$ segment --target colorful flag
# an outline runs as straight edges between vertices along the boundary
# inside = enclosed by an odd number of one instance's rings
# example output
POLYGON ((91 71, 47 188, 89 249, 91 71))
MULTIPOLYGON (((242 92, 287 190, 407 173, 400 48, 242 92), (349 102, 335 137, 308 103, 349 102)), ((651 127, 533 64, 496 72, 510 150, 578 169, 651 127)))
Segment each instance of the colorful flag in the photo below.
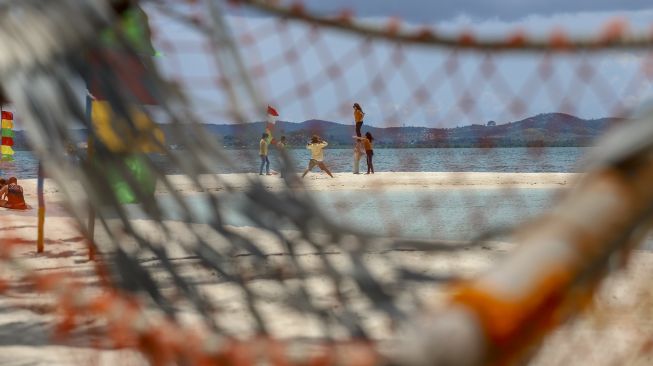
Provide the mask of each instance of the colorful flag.
POLYGON ((268 105, 267 108, 267 123, 265 132, 269 135, 268 136, 267 142, 273 144, 275 143, 275 140, 273 136, 273 130, 276 123, 276 120, 279 115, 279 113, 272 107, 268 105))
POLYGON ((139 5, 132 4, 125 10, 117 21, 116 28, 107 29, 101 34, 99 47, 95 48, 89 54, 88 62, 89 72, 86 79, 87 87, 96 100, 108 100, 102 79, 108 75, 117 79, 121 86, 125 87, 138 103, 144 105, 158 105, 158 100, 152 88, 149 75, 154 67, 152 58, 156 53, 151 40, 151 33, 148 16, 139 5), (125 51, 118 39, 122 39, 126 41, 134 53, 125 51))
POLYGON ((125 131, 125 129, 119 127, 128 124, 123 120, 118 120, 109 103, 105 101, 93 100, 91 107, 91 117, 95 131, 95 134, 101 143, 111 151, 115 153, 144 153, 161 152, 161 147, 165 142, 165 137, 163 131, 142 110, 135 108, 132 109, 131 118, 136 128, 134 131, 125 131))
POLYGON ((270 116, 278 117, 279 115, 277 111, 272 107, 268 105, 267 110, 267 114, 270 116))
POLYGON ((122 160, 114 160, 107 164, 103 164, 99 156, 95 162, 104 170, 109 184, 113 189, 116 197, 120 203, 137 203, 140 199, 139 194, 153 195, 156 184, 156 174, 151 168, 147 159, 144 154, 163 151, 162 147, 165 142, 164 132, 142 111, 136 108, 132 108, 130 119, 136 129, 120 128, 126 126, 127 122, 119 119, 108 102, 95 100, 91 104, 91 117, 97 142, 113 153, 122 156, 122 160), (124 174, 128 174, 131 178, 126 178, 124 174))
POLYGON ((6 111, 2 111, 1 116, 1 138, 0 153, 2 160, 13 160, 14 151, 12 147, 14 145, 13 118, 13 113, 6 111))

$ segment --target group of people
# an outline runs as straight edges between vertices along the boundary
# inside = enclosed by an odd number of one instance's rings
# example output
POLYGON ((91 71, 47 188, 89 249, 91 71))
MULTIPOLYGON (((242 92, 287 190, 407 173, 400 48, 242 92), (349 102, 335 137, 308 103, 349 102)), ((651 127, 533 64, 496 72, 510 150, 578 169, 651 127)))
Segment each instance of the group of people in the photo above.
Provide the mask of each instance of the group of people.
MULTIPOLYGON (((363 138, 361 131, 365 115, 359 103, 354 103, 353 107, 354 111, 355 133, 354 140, 355 138, 353 154, 354 158, 353 165, 353 174, 360 174, 359 168, 361 156, 366 156, 367 170, 367 174, 374 174, 373 159, 373 143, 374 139, 372 135, 368 130, 363 138)), ((335 178, 324 162, 324 154, 323 150, 329 143, 317 135, 313 135, 310 142, 305 146, 311 153, 311 157, 307 169, 302 173, 302 178, 316 166, 333 178, 335 178)), ((259 171, 259 175, 263 175, 264 167, 267 175, 272 175, 270 172, 270 162, 268 157, 269 149, 271 142, 270 136, 267 132, 263 133, 259 145, 259 155, 261 159, 261 163, 259 171)), ((287 145, 285 136, 282 136, 275 146, 280 150, 284 150, 287 145)))
POLYGON ((23 193, 23 189, 19 184, 18 186, 17 178, 11 177, 7 180, 3 179, 5 178, 0 178, 0 207, 12 209, 27 209, 28 207, 24 199, 23 193))
POLYGON ((365 113, 363 111, 359 103, 354 103, 353 107, 354 111, 354 117, 356 129, 356 142, 354 148, 354 174, 359 174, 359 162, 363 154, 366 155, 367 169, 367 174, 374 174, 373 159, 373 144, 374 138, 370 132, 365 132, 365 138, 362 138, 361 134, 361 130, 365 113))

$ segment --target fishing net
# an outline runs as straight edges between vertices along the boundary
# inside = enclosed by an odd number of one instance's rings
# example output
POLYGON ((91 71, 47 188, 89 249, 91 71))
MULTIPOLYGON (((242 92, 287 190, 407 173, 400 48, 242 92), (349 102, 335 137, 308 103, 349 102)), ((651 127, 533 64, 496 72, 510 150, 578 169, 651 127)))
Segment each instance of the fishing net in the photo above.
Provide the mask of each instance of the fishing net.
MULTIPOLYGON (((629 31, 623 22, 613 21, 591 34, 506 32, 495 34, 431 28, 384 19, 358 19, 347 11, 323 16, 297 3, 254 1, 141 1, 138 7, 130 1, 9 1, 1 21, 2 87, 27 135, 30 146, 48 178, 44 254, 25 252, 35 228, 11 215, 2 223, 7 239, 2 250, 4 307, 25 311, 26 333, 15 344, 76 346, 136 364, 299 363, 364 365, 382 363, 419 364, 434 363, 469 364, 528 360, 547 334, 590 304, 603 276, 645 238, 650 215, 650 126, 639 107, 650 97, 652 72, 649 34, 629 31), (355 129, 352 103, 359 103, 365 111, 362 132, 374 135, 374 174, 351 175, 355 129), (301 178, 310 156, 305 146, 314 134, 329 142, 324 159, 337 178, 313 171, 301 178), (259 154, 263 144, 272 159, 271 175, 266 175, 259 154), (614 130, 595 150, 589 149, 603 133, 614 130), (41 258, 60 259, 55 267, 44 268, 41 258), (285 148, 277 148, 282 135, 286 138, 285 148)), ((594 351, 576 328, 565 328, 565 335, 544 344, 561 359, 534 359, 563 364, 578 354, 561 348, 569 339, 594 351)), ((633 324, 651 299, 637 290, 604 305, 631 311, 633 324)), ((650 345, 643 338, 610 354, 638 362, 650 356, 650 345)), ((76 353, 71 362, 102 363, 100 355, 76 353)), ((618 290, 607 286, 598 295, 608 299, 618 290)), ((18 329, 14 322, 1 326, 9 335, 18 329)), ((647 257, 642 257, 633 271, 645 268, 647 257)), ((650 335, 650 329, 640 324, 635 331, 650 335)), ((360 170, 367 168, 363 153, 360 170)))

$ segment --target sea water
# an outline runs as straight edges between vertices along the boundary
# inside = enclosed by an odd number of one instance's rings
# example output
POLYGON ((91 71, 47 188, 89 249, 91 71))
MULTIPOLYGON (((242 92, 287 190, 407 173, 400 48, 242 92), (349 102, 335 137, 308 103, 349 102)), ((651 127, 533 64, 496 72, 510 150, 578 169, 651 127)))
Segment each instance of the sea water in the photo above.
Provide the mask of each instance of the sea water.
MULTIPOLYGON (((583 170, 577 165, 580 158, 587 152, 589 148, 575 147, 555 147, 551 148, 494 148, 490 149, 474 148, 454 148, 446 149, 424 148, 374 149, 374 166, 376 171, 403 172, 461 172, 575 172, 583 170)), ((224 150, 225 154, 231 163, 228 167, 222 160, 216 159, 204 173, 258 173, 260 162, 257 151, 249 150, 224 150)), ((12 162, 0 162, 0 177, 16 176, 20 179, 36 178, 38 162, 29 151, 17 151, 12 162)), ((333 172, 350 172, 352 168, 352 149, 332 149, 326 148, 325 153, 325 163, 333 172)), ((302 171, 306 167, 311 153, 305 149, 289 149, 288 152, 293 162, 295 171, 302 171)), ((181 170, 169 164, 170 158, 164 155, 151 155, 152 160, 166 174, 180 174, 181 170)), ((271 169, 279 170, 279 157, 277 152, 271 149, 271 169)), ((173 154, 178 154, 182 160, 188 158, 183 150, 175 150, 173 154)), ((360 161, 362 171, 366 169, 365 156, 360 161)))

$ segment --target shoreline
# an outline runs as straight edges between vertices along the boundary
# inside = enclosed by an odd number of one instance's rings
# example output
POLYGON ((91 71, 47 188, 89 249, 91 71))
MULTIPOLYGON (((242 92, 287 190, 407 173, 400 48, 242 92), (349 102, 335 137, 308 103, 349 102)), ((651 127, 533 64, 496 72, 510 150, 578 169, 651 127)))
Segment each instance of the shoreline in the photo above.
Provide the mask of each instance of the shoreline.
MULTIPOLYGON (((419 190, 442 189, 480 189, 503 188, 542 188, 547 189, 565 187, 572 184, 581 177, 583 173, 505 173, 483 172, 379 172, 372 175, 347 173, 333 173, 336 178, 330 178, 324 172, 314 171, 301 180, 304 189, 311 191, 350 190, 419 190)), ((264 184, 265 188, 275 190, 285 188, 282 180, 278 175, 268 176, 260 176, 254 173, 244 174, 224 174, 200 176, 200 182, 208 189, 221 187, 215 184, 215 176, 238 189, 247 189, 250 180, 259 181, 264 184)), ((170 175, 169 178, 173 184, 186 186, 191 184, 187 177, 180 175, 170 175)), ((163 192, 157 188, 157 192, 163 192)))

